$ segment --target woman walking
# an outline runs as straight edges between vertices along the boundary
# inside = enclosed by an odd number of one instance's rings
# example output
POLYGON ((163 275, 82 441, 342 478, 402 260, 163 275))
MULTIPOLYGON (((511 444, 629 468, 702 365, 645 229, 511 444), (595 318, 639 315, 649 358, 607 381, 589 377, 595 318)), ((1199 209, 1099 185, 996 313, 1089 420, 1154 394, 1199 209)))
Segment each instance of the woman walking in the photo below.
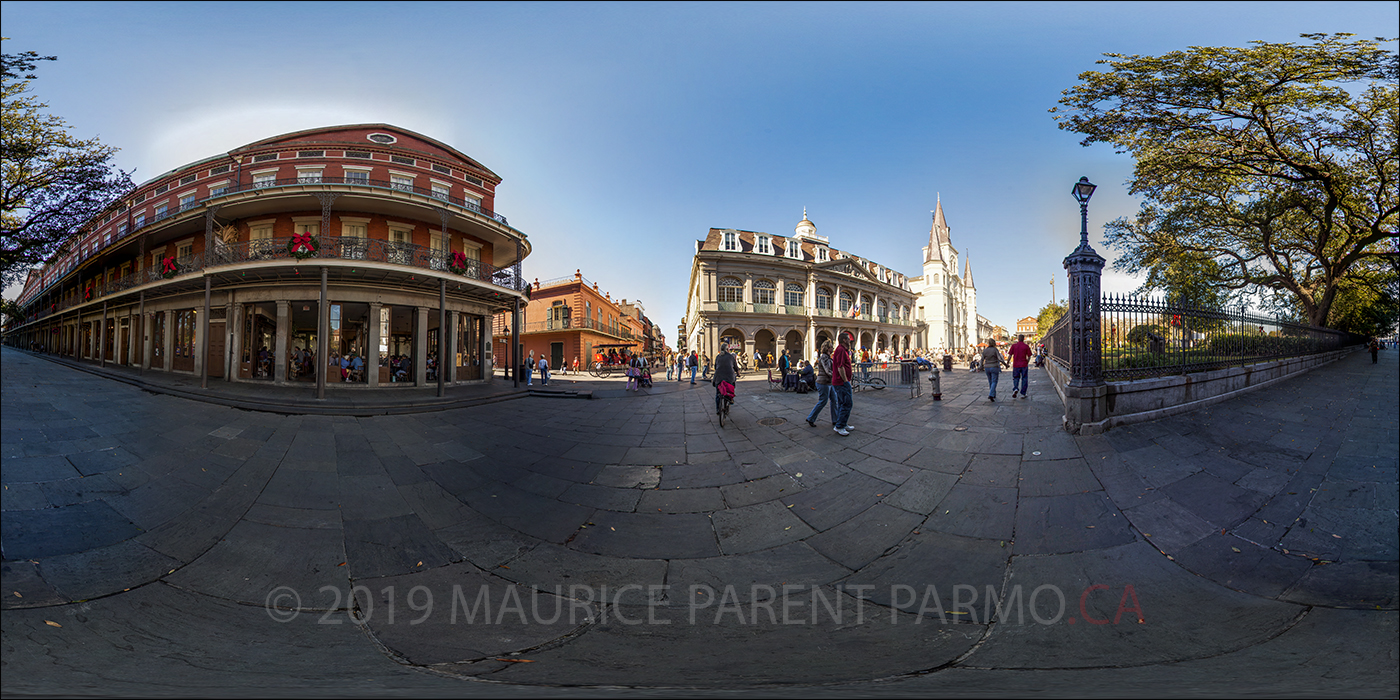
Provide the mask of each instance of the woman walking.
POLYGON ((1008 365, 1001 355, 994 339, 987 339, 987 346, 980 355, 981 363, 987 374, 989 385, 989 401, 994 402, 1001 368, 1008 365))
MULTIPOLYGON (((825 340, 821 346, 815 367, 816 380, 815 389, 818 395, 818 401, 806 419, 810 426, 816 427, 815 421, 822 409, 829 401, 832 370, 832 362, 831 358, 832 344, 830 340, 825 340)), ((833 425, 836 425, 837 415, 837 405, 832 402, 830 410, 833 425)))

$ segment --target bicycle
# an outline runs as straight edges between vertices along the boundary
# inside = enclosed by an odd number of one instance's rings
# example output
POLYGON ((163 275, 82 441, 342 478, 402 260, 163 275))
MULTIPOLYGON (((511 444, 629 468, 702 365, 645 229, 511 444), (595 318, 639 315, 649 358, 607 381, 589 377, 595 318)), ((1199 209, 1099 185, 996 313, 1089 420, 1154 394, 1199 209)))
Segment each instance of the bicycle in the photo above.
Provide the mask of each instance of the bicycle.
POLYGON ((886 386, 885 380, 877 376, 872 376, 864 378, 858 377, 853 377, 850 382, 853 391, 859 391, 863 389, 876 390, 883 390, 886 386))
POLYGON ((722 408, 717 412, 719 427, 723 428, 725 419, 728 417, 730 407, 733 403, 733 398, 721 396, 723 404, 722 408))

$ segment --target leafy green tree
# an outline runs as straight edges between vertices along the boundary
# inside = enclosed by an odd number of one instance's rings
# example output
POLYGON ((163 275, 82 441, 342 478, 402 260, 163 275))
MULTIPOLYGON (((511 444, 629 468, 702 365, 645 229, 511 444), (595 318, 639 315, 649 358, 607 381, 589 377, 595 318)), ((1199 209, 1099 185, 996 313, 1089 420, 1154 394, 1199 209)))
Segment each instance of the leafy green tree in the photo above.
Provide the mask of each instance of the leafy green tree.
POLYGON ((1067 306, 1062 303, 1051 303, 1041 308, 1037 315, 1037 332, 1039 336, 1044 337, 1055 323, 1063 314, 1067 312, 1067 306))
POLYGON ((1339 287, 1331 318, 1331 327, 1366 337, 1387 337, 1394 333, 1400 319, 1400 265, 1388 265, 1370 264, 1353 269, 1339 287))
POLYGON ((1255 42, 1248 48, 1195 47, 1158 56, 1106 54, 1109 70, 1084 72, 1052 110, 1060 128, 1085 135, 1081 144, 1107 143, 1136 157, 1129 190, 1143 199, 1138 215, 1106 225, 1107 243, 1122 252, 1114 268, 1132 273, 1170 270, 1174 266, 1198 270, 1203 284, 1228 290, 1285 295, 1313 325, 1327 325, 1349 271, 1359 264, 1397 256, 1388 239, 1396 237, 1400 173, 1396 81, 1400 74, 1400 57, 1381 46, 1395 39, 1355 40, 1348 34, 1304 34, 1306 44, 1255 42))
POLYGON ((6 286, 24 277, 28 270, 65 251, 83 224, 132 187, 129 175, 113 167, 112 158, 117 149, 101 144, 98 139, 78 139, 71 135, 64 119, 44 112, 48 105, 28 94, 37 61, 57 59, 28 51, 17 54, 0 54, 0 65, 3 69, 3 108, 0 112, 0 180, 4 186, 0 198, 0 284, 6 286))

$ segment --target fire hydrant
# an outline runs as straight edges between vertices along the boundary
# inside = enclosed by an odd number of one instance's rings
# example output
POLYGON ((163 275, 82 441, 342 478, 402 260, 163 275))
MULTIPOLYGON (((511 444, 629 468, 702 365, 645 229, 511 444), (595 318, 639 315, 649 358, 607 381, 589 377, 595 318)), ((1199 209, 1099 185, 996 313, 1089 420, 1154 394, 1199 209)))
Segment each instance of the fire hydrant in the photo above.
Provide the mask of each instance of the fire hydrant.
POLYGON ((941 401, 941 382, 940 371, 936 366, 931 369, 930 381, 932 386, 931 390, 932 396, 934 401, 941 401))

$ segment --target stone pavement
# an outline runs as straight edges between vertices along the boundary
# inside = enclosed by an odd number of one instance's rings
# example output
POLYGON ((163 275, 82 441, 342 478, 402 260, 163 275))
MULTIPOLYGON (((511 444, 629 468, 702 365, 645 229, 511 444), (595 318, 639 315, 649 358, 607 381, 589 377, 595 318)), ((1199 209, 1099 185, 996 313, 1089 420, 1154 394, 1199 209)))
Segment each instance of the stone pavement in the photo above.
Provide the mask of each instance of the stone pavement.
POLYGON ((1062 432, 1058 399, 1043 371, 1032 371, 1032 398, 1012 400, 1006 372, 995 404, 987 401, 983 374, 945 373, 941 403, 894 389, 857 394, 849 438, 803 422, 814 396, 767 391, 761 378, 741 380, 731 422, 719 429, 708 384, 584 401, 533 397, 437 412, 367 417, 276 415, 150 393, 4 348, 3 378, 3 689, 8 694, 650 695, 670 687, 710 696, 970 695, 1385 695, 1397 693, 1397 364, 1391 351, 1374 367, 1364 353, 1202 411, 1083 438, 1062 432))

